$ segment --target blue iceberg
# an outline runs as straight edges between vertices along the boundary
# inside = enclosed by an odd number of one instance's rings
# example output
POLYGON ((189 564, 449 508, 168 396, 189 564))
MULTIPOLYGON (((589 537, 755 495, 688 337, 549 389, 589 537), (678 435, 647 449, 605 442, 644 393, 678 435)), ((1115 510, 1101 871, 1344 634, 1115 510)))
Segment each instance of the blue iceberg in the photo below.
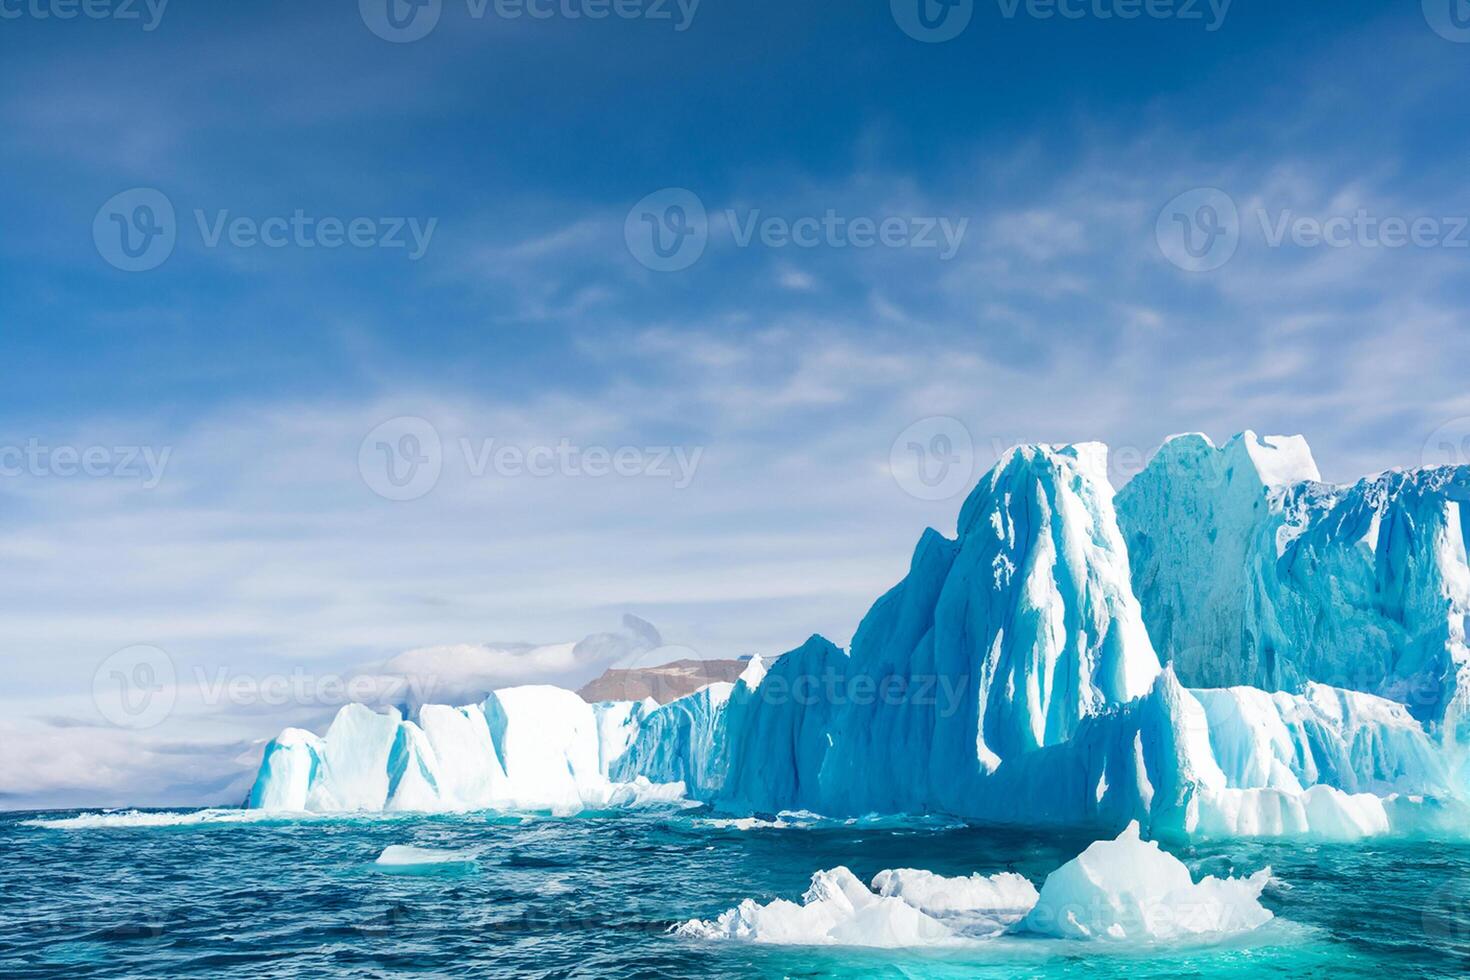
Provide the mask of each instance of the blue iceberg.
POLYGON ((323 737, 291 729, 268 746, 249 806, 279 810, 573 808, 689 798, 737 815, 803 810, 830 816, 942 813, 983 822, 1084 827, 1112 835, 1136 822, 1149 835, 1354 837, 1470 827, 1464 802, 1470 566, 1470 467, 1395 471, 1345 487, 1323 484, 1304 439, 1242 434, 1220 449, 1198 434, 1170 438, 1143 472, 1114 497, 1102 444, 1018 447, 1005 454, 964 502, 954 540, 929 529, 920 539, 905 578, 871 607, 847 651, 818 636, 768 663, 757 658, 737 683, 717 683, 661 707, 651 701, 590 704, 550 687, 498 690, 479 706, 422 706, 412 721, 349 704, 323 737))

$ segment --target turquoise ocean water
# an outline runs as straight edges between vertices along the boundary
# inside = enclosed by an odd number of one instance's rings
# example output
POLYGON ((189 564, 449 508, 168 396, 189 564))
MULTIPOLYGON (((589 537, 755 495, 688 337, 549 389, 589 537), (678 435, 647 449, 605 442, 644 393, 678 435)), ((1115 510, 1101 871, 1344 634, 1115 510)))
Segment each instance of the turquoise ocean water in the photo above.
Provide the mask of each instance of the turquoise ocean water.
POLYGON ((84 815, 68 812, 0 814, 0 977, 590 976, 813 977, 1227 977, 1264 976, 1412 978, 1470 976, 1470 844, 1416 841, 1322 844, 1230 841, 1168 847, 1196 874, 1243 874, 1271 865, 1275 877, 1262 899, 1278 918, 1254 933, 1203 946, 1125 946, 1006 937, 963 950, 886 951, 763 946, 677 937, 668 928, 691 917, 709 918, 747 898, 799 900, 814 870, 845 864, 866 880, 883 868, 918 867, 949 875, 1014 870, 1037 882, 1088 844, 1089 837, 978 828, 941 820, 842 822, 792 818, 785 827, 731 825, 696 809, 551 816, 458 815, 307 820, 245 820, 240 812, 84 815), (393 843, 473 851, 475 864, 427 873, 386 873, 372 862, 393 843))

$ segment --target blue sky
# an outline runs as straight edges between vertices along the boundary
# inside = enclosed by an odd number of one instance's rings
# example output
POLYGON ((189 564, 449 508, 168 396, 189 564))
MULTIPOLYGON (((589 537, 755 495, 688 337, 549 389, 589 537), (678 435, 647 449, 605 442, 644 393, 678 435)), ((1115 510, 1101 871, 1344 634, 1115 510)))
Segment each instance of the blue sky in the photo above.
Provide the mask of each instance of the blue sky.
POLYGON ((259 714, 181 701, 165 725, 120 734, 98 718, 92 682, 107 656, 138 643, 164 650, 180 677, 356 670, 420 648, 571 641, 643 616, 674 646, 705 656, 782 651, 817 630, 845 643, 870 600, 899 577, 923 526, 951 532, 963 490, 1012 442, 1100 439, 1115 447, 1115 482, 1176 430, 1303 432, 1329 480, 1419 463, 1470 435, 1467 191, 1470 54, 1444 4, 1198 4, 1189 17, 1107 17, 1128 0, 1090 0, 1075 20, 979 1, 957 38, 926 44, 903 33, 890 5, 704 1, 664 18, 474 17, 465 0, 444 0, 433 31, 407 44, 375 36, 357 4, 166 4, 160 17, 57 20, 53 0, 0 0, 0 382, 0 448, 101 449, 92 477, 51 457, 0 476, 0 565, 8 736, 50 757, 0 776, 0 804, 187 801, 237 792, 239 758, 286 720, 319 723, 320 705, 259 714), (679 272, 648 269, 629 245, 630 209, 671 188, 686 189, 707 215, 704 253, 679 272), (209 231, 240 217, 254 228, 299 212, 310 221, 368 219, 375 242, 399 219, 431 231, 421 248, 252 246, 209 231), (162 195, 175 212, 173 250, 149 271, 118 269, 93 233, 133 219, 139 188, 162 195), (424 419, 440 443, 431 487, 404 501, 370 475, 380 444, 404 450, 402 418, 424 419), (830 235, 811 247, 741 236, 750 223, 831 215, 846 229, 897 218, 906 240, 862 249, 830 235), (1191 272, 1166 239, 1174 211, 1194 220, 1226 201, 1236 243, 1191 272), (956 479, 933 492, 892 469, 908 442, 952 434, 964 433, 956 479), (545 477, 488 459, 505 444, 525 453, 571 447, 545 477), (629 475, 587 476, 587 448, 628 449, 629 475), (1391 221, 1422 224, 1424 244, 1385 247, 1381 231, 1391 221), (950 255, 921 243, 941 226, 963 230, 950 255), (1317 243, 1316 229, 1363 215, 1344 240, 1317 243), (177 778, 152 780, 162 758, 176 759, 177 778))

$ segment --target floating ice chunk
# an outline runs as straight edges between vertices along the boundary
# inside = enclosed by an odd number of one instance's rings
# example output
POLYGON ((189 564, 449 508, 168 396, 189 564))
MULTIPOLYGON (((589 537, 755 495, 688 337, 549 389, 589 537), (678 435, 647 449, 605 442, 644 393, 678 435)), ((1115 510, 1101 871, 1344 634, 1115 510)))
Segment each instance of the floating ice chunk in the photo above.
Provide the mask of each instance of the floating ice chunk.
POLYGON ((467 869, 475 866, 476 856, 473 852, 458 850, 436 849, 405 845, 391 845, 386 847, 376 860, 375 865, 384 870, 430 869, 467 869))
POLYGON ((1270 876, 1269 867, 1247 878, 1205 878, 1196 885, 1185 865, 1152 842, 1141 841, 1137 822, 1130 824, 1115 840, 1095 842, 1076 858, 1047 876, 1036 904, 1021 923, 1021 930, 1072 939, 1167 940, 1209 935, 1216 936, 1250 931, 1271 920, 1273 914, 1257 901, 1270 876))
POLYGON ((1014 912, 1018 917, 1031 909, 1038 900, 1038 892, 1031 882, 1018 873, 1006 872, 987 877, 977 873, 967 877, 945 877, 926 870, 897 869, 881 871, 873 880, 872 889, 880 895, 897 898, 931 915, 972 912, 995 913, 1014 912))
POLYGON ((711 921, 692 920, 675 928, 676 935, 708 939, 734 939, 762 943, 794 945, 835 945, 894 948, 934 945, 956 939, 949 927, 902 900, 873 893, 844 866, 815 873, 801 905, 781 899, 762 905, 748 899, 711 921))

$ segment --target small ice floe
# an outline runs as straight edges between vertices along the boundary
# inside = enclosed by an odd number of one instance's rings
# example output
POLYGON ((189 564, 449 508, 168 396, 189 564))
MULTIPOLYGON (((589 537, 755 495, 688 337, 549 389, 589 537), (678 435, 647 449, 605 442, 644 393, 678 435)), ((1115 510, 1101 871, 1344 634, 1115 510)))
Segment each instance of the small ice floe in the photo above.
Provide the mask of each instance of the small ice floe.
POLYGON ((450 873, 470 871, 477 867, 477 855, 469 851, 427 848, 405 845, 391 845, 386 847, 373 864, 378 870, 399 873, 450 873))

